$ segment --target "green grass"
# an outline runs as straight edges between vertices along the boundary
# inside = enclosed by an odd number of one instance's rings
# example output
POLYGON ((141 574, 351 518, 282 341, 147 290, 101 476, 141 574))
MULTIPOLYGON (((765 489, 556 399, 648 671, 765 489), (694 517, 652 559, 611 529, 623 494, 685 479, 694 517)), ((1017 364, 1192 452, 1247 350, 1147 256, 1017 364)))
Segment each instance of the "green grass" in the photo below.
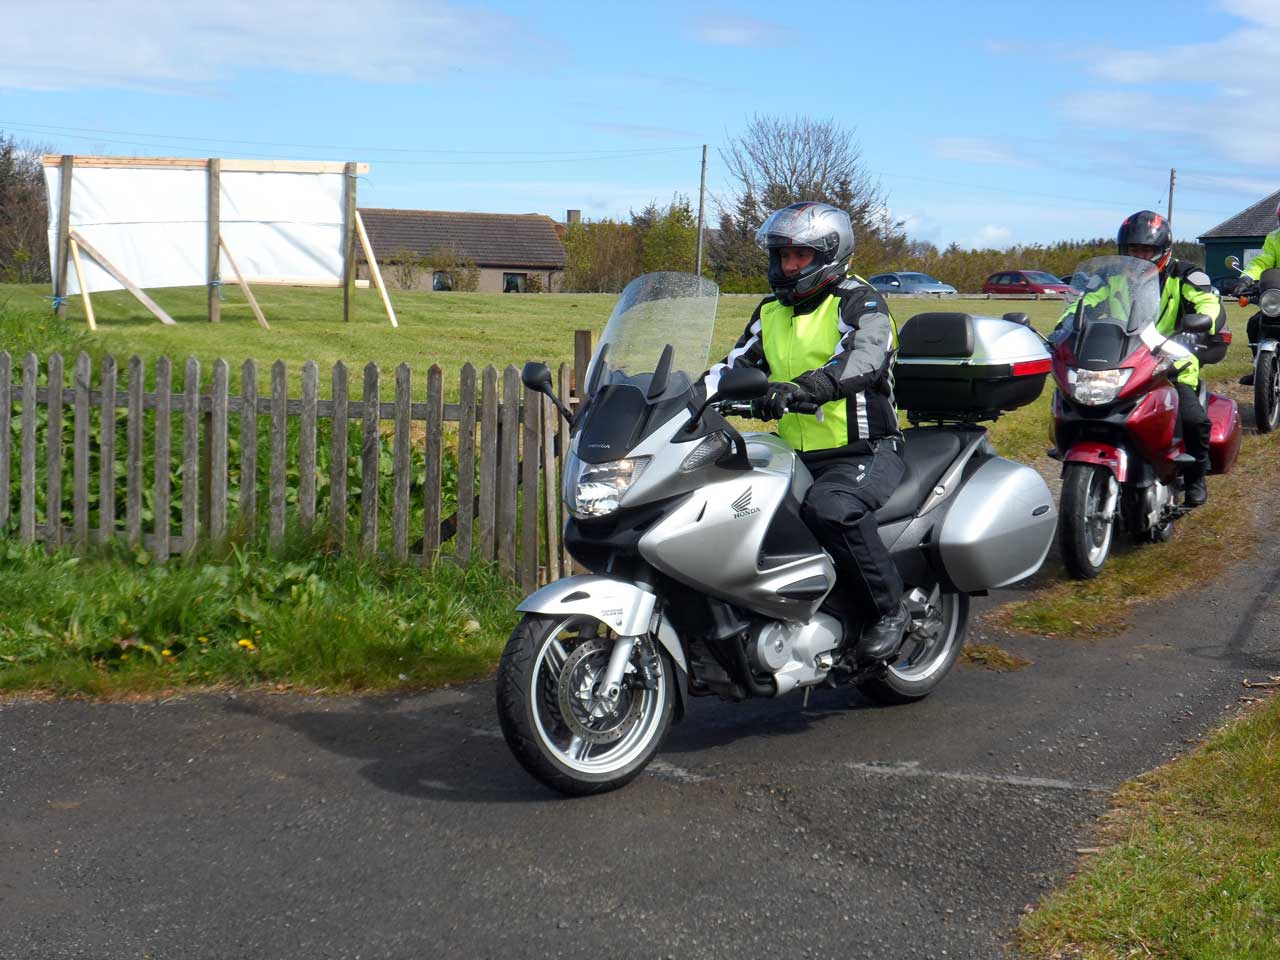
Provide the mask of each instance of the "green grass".
POLYGON ((415 565, 327 552, 322 541, 298 540, 274 555, 243 543, 163 566, 118 547, 81 555, 47 555, 41 547, 0 541, 0 578, 7 596, 0 614, 0 691, 43 690, 64 694, 110 695, 200 684, 277 683, 336 691, 427 687, 484 676, 491 670, 516 619, 517 589, 488 567, 461 568, 444 560, 427 573, 415 565))
POLYGON ((1037 960, 1151 958, 1155 960, 1272 960, 1280 957, 1280 804, 1275 801, 1280 775, 1280 700, 1273 699, 1244 718, 1225 726, 1197 751, 1123 786, 1101 828, 1107 848, 1022 922, 1018 942, 1024 954, 1037 960))

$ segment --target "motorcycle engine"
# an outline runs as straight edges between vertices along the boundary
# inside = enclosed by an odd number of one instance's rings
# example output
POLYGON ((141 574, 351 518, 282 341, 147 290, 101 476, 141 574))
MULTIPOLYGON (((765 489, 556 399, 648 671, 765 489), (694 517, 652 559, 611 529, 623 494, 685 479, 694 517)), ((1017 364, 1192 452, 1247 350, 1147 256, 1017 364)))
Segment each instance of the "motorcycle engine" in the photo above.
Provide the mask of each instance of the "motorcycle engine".
POLYGON ((842 627, 837 619, 826 614, 820 613, 807 623, 796 623, 765 621, 753 628, 748 644, 748 654, 757 670, 773 675, 780 695, 798 687, 812 685, 822 681, 828 672, 833 659, 831 655, 838 646, 842 636, 842 627))

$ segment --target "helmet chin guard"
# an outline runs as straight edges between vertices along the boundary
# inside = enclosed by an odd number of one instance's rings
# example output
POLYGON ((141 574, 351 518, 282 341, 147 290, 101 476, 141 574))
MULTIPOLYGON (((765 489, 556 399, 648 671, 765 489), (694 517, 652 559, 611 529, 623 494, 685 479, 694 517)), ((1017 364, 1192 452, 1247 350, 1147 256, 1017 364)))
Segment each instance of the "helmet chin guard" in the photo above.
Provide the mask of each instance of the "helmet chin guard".
POLYGON ((776 211, 766 219, 756 234, 756 243, 769 254, 768 281, 779 301, 785 305, 793 305, 810 298, 844 277, 855 246, 855 239, 848 213, 828 204, 813 202, 800 202, 776 211), (791 277, 782 271, 780 252, 783 247, 802 247, 814 250, 812 262, 791 277))

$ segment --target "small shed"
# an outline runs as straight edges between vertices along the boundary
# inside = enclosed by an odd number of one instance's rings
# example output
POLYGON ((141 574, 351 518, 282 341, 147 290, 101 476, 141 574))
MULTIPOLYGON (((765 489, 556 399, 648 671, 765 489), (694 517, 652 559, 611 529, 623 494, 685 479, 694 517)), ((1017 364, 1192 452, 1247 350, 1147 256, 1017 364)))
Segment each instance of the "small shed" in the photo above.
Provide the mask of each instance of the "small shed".
POLYGON ((1277 207, 1280 203, 1280 189, 1203 234, 1198 238, 1205 248, 1207 270, 1212 276, 1229 275, 1230 271, 1223 265, 1227 256, 1237 256, 1245 266, 1260 251, 1266 235, 1277 228, 1278 224, 1276 215, 1277 207))
MULTIPOLYGON (((500 214, 372 208, 361 208, 360 213, 387 284, 403 289, 450 290, 466 289, 468 273, 479 292, 553 292, 559 289, 567 259, 557 232, 555 220, 540 214, 500 214)), ((359 268, 363 277, 368 267, 361 263, 359 268)))

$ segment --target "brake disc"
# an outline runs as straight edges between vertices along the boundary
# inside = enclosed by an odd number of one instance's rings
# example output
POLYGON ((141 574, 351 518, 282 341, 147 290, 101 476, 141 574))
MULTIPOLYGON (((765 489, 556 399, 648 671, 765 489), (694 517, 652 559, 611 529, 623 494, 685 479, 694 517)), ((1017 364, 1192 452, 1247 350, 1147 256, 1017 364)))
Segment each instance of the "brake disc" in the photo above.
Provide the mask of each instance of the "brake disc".
POLYGON ((617 703, 595 695, 595 689, 608 664, 613 645, 612 641, 595 639, 585 642, 574 648, 563 665, 557 687, 557 697, 562 719, 573 735, 592 743, 610 743, 621 738, 640 716, 643 699, 624 683, 617 703))

